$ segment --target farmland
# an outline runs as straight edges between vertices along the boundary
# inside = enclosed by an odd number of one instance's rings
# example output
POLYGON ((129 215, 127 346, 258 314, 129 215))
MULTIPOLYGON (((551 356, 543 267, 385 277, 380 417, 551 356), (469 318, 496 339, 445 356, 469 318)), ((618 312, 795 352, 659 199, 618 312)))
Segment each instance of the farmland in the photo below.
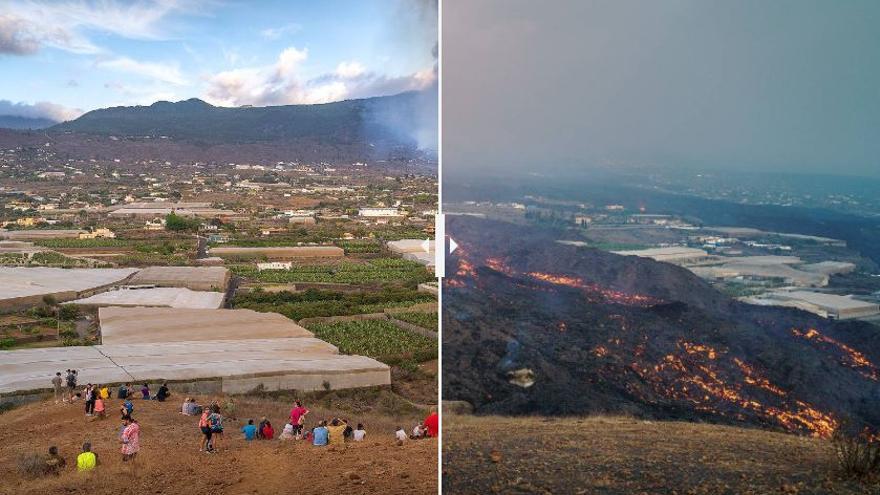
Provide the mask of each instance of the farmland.
POLYGON ((230 267, 236 275, 261 282, 276 283, 309 282, 358 284, 369 283, 387 283, 394 282, 412 285, 422 282, 433 280, 433 275, 421 265, 411 261, 394 258, 379 258, 362 263, 348 262, 296 266, 289 270, 274 270, 258 271, 253 265, 237 265, 230 267))
POLYGON ((403 321, 429 330, 438 331, 438 314, 435 312, 431 313, 417 312, 397 312, 392 315, 395 319, 403 321))
POLYGON ((370 356, 391 365, 404 365, 436 359, 437 353, 437 341, 405 331, 385 320, 364 320, 327 323, 315 323, 308 325, 309 330, 313 331, 317 337, 336 345, 342 353, 370 356))
POLYGON ((390 289, 381 291, 361 292, 350 294, 332 291, 311 289, 296 293, 285 291, 275 293, 255 291, 245 294, 237 294, 233 301, 233 307, 251 309, 264 312, 277 312, 295 320, 315 317, 342 316, 378 312, 382 312, 385 308, 410 306, 420 303, 434 301, 433 296, 407 289, 390 289))

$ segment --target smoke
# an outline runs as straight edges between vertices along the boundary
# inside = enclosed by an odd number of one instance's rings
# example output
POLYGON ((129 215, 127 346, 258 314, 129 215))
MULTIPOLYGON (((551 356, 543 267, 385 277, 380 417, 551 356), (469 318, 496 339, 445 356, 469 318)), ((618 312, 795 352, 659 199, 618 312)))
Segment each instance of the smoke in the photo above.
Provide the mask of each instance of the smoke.
POLYGON ((395 107, 387 107, 373 116, 382 124, 400 135, 412 139, 420 149, 428 151, 437 151, 439 147, 438 118, 439 103, 438 92, 438 57, 439 53, 438 38, 438 0, 419 0, 417 1, 400 1, 395 8, 390 10, 386 31, 394 46, 401 47, 401 57, 413 57, 421 60, 425 54, 424 50, 428 47, 433 61, 431 68, 400 78, 387 78, 383 80, 374 80, 370 85, 375 94, 394 94, 387 91, 381 91, 382 86, 416 91, 415 95, 405 108, 395 107), (400 83, 404 81, 408 82, 409 87, 405 87, 400 83))
POLYGON ((83 111, 79 109, 73 109, 57 104, 43 101, 32 104, 28 104, 23 102, 14 103, 7 100, 0 100, 0 115, 12 116, 36 119, 47 119, 54 122, 60 122, 72 120, 82 115, 83 111))

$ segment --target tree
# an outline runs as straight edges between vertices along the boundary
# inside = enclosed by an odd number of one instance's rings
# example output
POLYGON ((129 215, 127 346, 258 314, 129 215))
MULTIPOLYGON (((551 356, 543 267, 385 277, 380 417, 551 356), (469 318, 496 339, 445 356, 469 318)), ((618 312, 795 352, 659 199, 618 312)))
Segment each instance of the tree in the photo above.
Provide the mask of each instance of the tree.
POLYGON ((197 231, 201 223, 196 219, 189 219, 171 212, 165 218, 166 222, 165 226, 167 231, 197 231))

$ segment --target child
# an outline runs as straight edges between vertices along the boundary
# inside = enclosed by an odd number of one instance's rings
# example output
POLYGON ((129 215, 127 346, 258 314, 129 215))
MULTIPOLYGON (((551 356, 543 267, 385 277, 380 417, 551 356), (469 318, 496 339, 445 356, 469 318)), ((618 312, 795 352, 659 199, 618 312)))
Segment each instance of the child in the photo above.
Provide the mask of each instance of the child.
POLYGON ((223 434, 223 425, 222 423, 223 419, 218 406, 214 405, 211 413, 208 417, 208 421, 211 432, 211 440, 212 450, 219 450, 223 434))
POLYGON ((261 432, 261 438, 265 440, 272 440, 274 437, 274 430, 272 426, 270 421, 266 420, 264 424, 263 428, 261 432))
POLYGON ((412 432, 410 436, 411 439, 416 439, 423 438, 425 434, 425 431, 423 427, 422 423, 418 423, 418 424, 414 426, 412 432))
POLYGON ((241 429, 244 435, 245 441, 251 441, 255 438, 257 430, 256 425, 255 427, 253 419, 249 419, 247 425, 243 426, 241 429))
POLYGON ((142 397, 143 400, 150 400, 151 396, 150 395, 150 390, 148 384, 144 383, 141 389, 142 397))
POLYGON ((97 457, 91 450, 91 444, 87 442, 82 445, 82 453, 77 456, 77 470, 81 472, 85 472, 94 470, 97 464, 97 457))
POLYGON ((99 396, 95 401, 94 412, 95 416, 99 419, 103 419, 107 417, 106 416, 104 400, 99 396))
POLYGON ((292 440, 296 438, 294 431, 293 425, 289 422, 285 424, 282 432, 279 437, 279 440, 285 441, 292 440))
POLYGON ((49 453, 44 462, 44 467, 46 474, 59 475, 61 470, 65 467, 66 463, 65 459, 58 454, 58 448, 55 446, 50 446, 48 453, 49 453))
POLYGON ((366 435, 363 424, 359 423, 357 426, 357 429, 353 430, 352 437, 354 441, 359 442, 364 440, 366 435))
POLYGON ((133 402, 132 402, 130 397, 125 400, 120 409, 120 411, 122 416, 131 416, 134 408, 133 402))
POLYGON ((110 397, 110 393, 109 388, 105 385, 100 388, 98 396, 105 401, 107 401, 110 397))
POLYGON ((403 445, 404 443, 408 438, 406 433, 402 427, 398 426, 395 435, 397 441, 397 445, 403 445))

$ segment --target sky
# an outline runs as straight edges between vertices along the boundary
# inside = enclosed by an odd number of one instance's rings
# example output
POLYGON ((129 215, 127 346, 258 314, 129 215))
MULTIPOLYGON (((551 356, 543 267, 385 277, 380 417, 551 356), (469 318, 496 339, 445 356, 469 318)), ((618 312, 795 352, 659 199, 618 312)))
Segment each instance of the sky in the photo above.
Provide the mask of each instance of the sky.
POLYGON ((443 1, 443 174, 508 171, 545 171, 594 167, 688 167, 702 169, 819 173, 880 176, 880 2, 873 0, 724 0, 555 0, 549 3, 526 0, 443 1))
POLYGON ((123 105, 148 105, 160 100, 175 101, 196 97, 221 106, 320 103, 424 89, 436 84, 437 16, 436 0, 329 0, 325 1, 149 0, 4 0, 0 5, 0 114, 66 121, 92 109, 123 105))

